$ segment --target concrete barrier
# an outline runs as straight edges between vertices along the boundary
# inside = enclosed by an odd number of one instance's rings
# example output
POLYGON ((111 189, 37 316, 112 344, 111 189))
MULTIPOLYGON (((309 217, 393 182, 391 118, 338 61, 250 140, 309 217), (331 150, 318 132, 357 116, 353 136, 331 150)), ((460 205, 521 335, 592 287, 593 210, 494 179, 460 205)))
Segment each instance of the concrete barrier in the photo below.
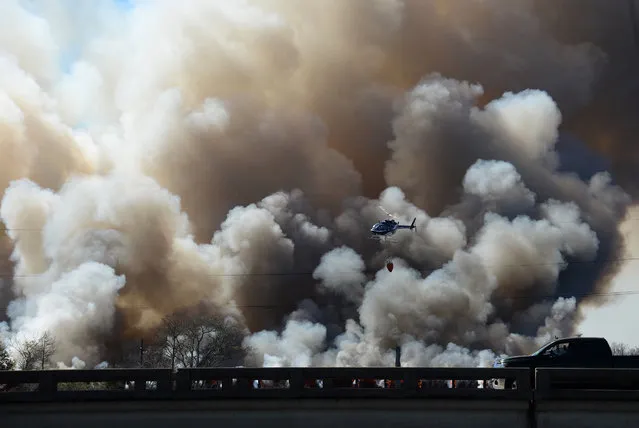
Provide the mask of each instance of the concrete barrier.
POLYGON ((527 427, 531 389, 527 387, 528 371, 523 369, 375 368, 235 368, 231 369, 184 369, 174 374, 169 370, 64 370, 40 372, 0 372, 0 384, 10 384, 19 391, 0 394, 0 405, 3 427, 43 428, 48 426, 125 428, 132 426, 177 427, 222 424, 226 427, 287 426, 351 428, 355 425, 418 427, 424 426, 457 427, 471 421, 476 428, 502 426, 527 427), (515 390, 494 390, 478 388, 477 381, 487 380, 495 376, 514 378, 525 387, 515 390), (79 390, 67 390, 78 383, 108 382, 79 390), (378 382, 363 382, 372 379, 378 382))
POLYGON ((520 428, 528 427, 528 407, 526 402, 506 400, 410 399, 359 399, 355 398, 339 399, 322 398, 278 400, 255 398, 247 399, 193 400, 105 402, 6 403, 0 406, 0 420, 3 428, 43 428, 54 427, 77 428, 138 428, 143 427, 166 428, 201 427, 216 426, 245 428, 288 427, 319 428, 388 427, 416 428, 420 427, 455 428, 470 426, 474 428, 520 428))
POLYGON ((475 398, 499 400, 528 400, 532 397, 527 369, 439 368, 383 368, 228 368, 182 369, 173 374, 170 370, 126 369, 30 371, 0 372, 0 385, 5 385, 6 393, 0 393, 0 402, 43 401, 75 401, 109 399, 159 399, 248 398, 384 398, 475 398), (510 378, 517 381, 518 388, 514 390, 499 390, 478 388, 479 384, 497 376, 510 378))
POLYGON ((585 428, 608 426, 621 427, 639 427, 639 407, 637 402, 639 398, 639 369, 591 369, 569 368, 549 368, 536 370, 536 376, 533 406, 536 428, 556 428, 570 426, 585 428))
POLYGON ((0 372, 0 408, 2 427, 39 427, 53 426, 78 427, 86 425, 125 428, 153 423, 157 427, 172 427, 204 423, 231 426, 327 426, 352 428, 352 424, 450 427, 471 424, 475 427, 546 428, 573 426, 585 427, 606 426, 639 426, 639 369, 587 369, 559 368, 537 369, 534 388, 530 383, 530 371, 525 369, 423 368, 221 368, 217 369, 151 370, 122 369, 41 371, 33 372, 0 372), (477 382, 495 378, 516 379, 517 390, 498 390, 480 388, 477 382))

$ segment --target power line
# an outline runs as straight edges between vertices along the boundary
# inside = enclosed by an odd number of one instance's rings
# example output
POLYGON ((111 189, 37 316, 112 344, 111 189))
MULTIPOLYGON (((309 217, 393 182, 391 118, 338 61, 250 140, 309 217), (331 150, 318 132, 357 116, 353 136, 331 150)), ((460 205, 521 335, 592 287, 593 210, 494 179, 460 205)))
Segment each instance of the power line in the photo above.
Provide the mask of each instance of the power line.
MULTIPOLYGON (((616 263, 639 260, 639 256, 633 256, 631 257, 624 257, 605 260, 606 259, 584 260, 576 260, 557 262, 535 263, 507 264, 481 264, 486 268, 519 268, 534 267, 589 264, 603 264, 608 265, 616 263)), ((300 272, 259 272, 237 273, 210 273, 201 276, 212 277, 244 277, 295 276, 313 276, 316 271, 304 271, 300 272)), ((22 278, 39 277, 43 274, 24 274, 0 273, 0 278, 22 278)), ((444 267, 439 267, 427 269, 417 269, 411 266, 411 269, 424 273, 431 273, 441 269, 444 267)), ((365 274, 375 274, 384 269, 380 267, 379 269, 368 269, 361 272, 365 274)), ((446 263, 453 260, 450 258, 443 259, 446 263)))
MULTIPOLYGON (((594 292, 584 293, 558 294, 534 295, 534 294, 514 296, 506 296, 501 299, 503 300, 524 300, 528 299, 535 300, 546 300, 564 298, 566 299, 571 298, 602 297, 629 296, 639 295, 639 290, 623 290, 625 291, 609 292, 602 292, 598 293, 594 292)), ((288 308, 298 305, 298 302, 287 304, 265 304, 243 305, 234 305, 235 308, 242 309, 275 309, 288 308)), ((142 305, 137 304, 133 305, 124 305, 119 308, 122 309, 148 309, 152 310, 157 309, 153 306, 149 305, 142 305)))
MULTIPOLYGON (((553 299, 566 298, 608 297, 631 296, 639 295, 639 290, 621 290, 623 291, 603 292, 566 293, 544 294, 526 294, 511 296, 505 295, 500 299, 504 301, 513 300, 525 300, 527 299, 540 301, 553 299)), ((235 308, 242 309, 269 309, 273 310, 283 308, 289 308, 293 306, 299 305, 299 301, 287 304, 278 303, 276 304, 252 304, 234 305, 235 308)), ((131 305, 125 304, 119 309, 149 309, 153 310, 157 308, 150 305, 143 305, 137 304, 131 305)))
MULTIPOLYGON (((621 290, 623 291, 603 292, 566 293, 542 294, 531 294, 510 296, 506 295, 502 297, 502 300, 521 300, 526 299, 543 300, 563 298, 611 297, 639 295, 639 290, 621 290)), ((235 305, 235 307, 242 309, 274 309, 293 306, 295 304, 283 304, 253 304, 235 305)), ((123 305, 123 309, 129 308, 140 309, 155 309, 154 307, 147 305, 139 305, 123 305)))
MULTIPOLYGON (((44 227, 24 228, 9 228, 0 226, 0 231, 8 232, 13 231, 39 232, 43 231, 44 227)), ((538 219, 528 216, 534 221, 540 221, 545 220, 553 224, 570 224, 575 222, 573 221, 551 221, 544 218, 538 219)), ((631 217, 629 218, 623 218, 619 219, 619 222, 632 222, 639 221, 639 217, 631 217)), ((437 219, 442 217, 430 217, 429 220, 437 219)), ((588 224, 588 220, 582 219, 582 221, 588 224)), ((114 225, 113 227, 105 229, 114 229, 117 227, 114 225)), ((103 230, 99 228, 95 228, 95 230, 103 230)), ((92 229, 91 227, 86 229, 92 229)))
MULTIPOLYGON (((603 263, 608 265, 616 263, 639 260, 637 256, 610 259, 608 260, 572 261, 541 263, 499 264, 482 264, 487 268, 514 268, 548 266, 603 263)), ((562 297, 566 298, 575 297, 604 297, 625 296, 638 295, 639 291, 625 290, 625 291, 594 293, 574 293, 567 295, 552 294, 546 295, 535 294, 518 296, 504 296, 505 300, 534 299, 554 299, 562 297)), ((260 272, 228 274, 214 274, 212 273, 205 275, 211 277, 253 277, 268 276, 272 277, 293 276, 311 276, 315 273, 313 272, 260 272)), ((274 309, 284 307, 289 307, 292 305, 274 304, 260 304, 258 305, 239 305, 236 307, 247 309, 274 309)), ((41 274, 22 274, 0 273, 0 278, 28 278, 41 276, 41 274)), ((421 273, 430 273, 441 269, 442 267, 428 269, 416 269, 421 273)), ((369 269, 361 272, 365 274, 375 274, 384 269, 381 268, 377 270, 369 269)), ((154 309, 150 306, 135 306, 124 306, 128 308, 149 309, 154 309)))

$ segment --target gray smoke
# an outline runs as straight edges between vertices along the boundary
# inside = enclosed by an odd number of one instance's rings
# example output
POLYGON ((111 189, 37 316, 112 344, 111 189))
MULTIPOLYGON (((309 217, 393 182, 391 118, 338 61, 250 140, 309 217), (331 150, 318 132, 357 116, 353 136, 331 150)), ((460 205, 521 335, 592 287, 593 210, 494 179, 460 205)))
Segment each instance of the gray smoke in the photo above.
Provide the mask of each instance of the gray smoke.
POLYGON ((403 345, 406 365, 486 365, 496 354, 528 351, 553 336, 572 334, 578 319, 583 296, 604 288, 615 271, 608 262, 622 247, 617 228, 631 199, 604 170, 584 178, 564 168, 560 146, 564 116, 574 119, 592 98, 599 76, 606 74, 606 52, 592 43, 563 43, 548 32, 535 1, 407 0, 292 2, 283 0, 158 2, 139 2, 126 11, 105 0, 85 8, 66 1, 5 1, 0 21, 0 186, 3 190, 0 217, 7 230, 0 295, 7 305, 3 339, 12 343, 50 331, 59 343, 54 360, 62 367, 95 366, 109 356, 108 344, 153 333, 164 316, 204 304, 235 317, 254 331, 246 339, 249 365, 391 365, 395 345, 403 345), (390 243, 369 240, 369 227, 386 216, 380 206, 406 224, 416 218, 416 231, 399 231, 390 243), (384 269, 389 259, 395 263, 393 273, 384 269))

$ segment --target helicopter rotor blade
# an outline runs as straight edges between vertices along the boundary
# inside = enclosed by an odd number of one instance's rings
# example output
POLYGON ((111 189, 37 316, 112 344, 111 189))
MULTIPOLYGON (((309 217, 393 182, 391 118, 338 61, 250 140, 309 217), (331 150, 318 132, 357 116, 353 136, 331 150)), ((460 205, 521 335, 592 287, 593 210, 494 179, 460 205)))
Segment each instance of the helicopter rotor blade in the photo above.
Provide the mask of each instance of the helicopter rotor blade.
POLYGON ((396 216, 388 212, 383 206, 379 205, 379 208, 387 215, 392 218, 397 218, 396 216))

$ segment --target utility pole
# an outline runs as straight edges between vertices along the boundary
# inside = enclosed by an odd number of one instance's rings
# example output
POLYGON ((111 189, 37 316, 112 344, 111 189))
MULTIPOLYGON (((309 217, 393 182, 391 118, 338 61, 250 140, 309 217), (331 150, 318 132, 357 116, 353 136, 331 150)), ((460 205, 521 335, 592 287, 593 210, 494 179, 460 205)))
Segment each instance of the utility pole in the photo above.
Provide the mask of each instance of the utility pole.
POLYGON ((636 0, 628 0, 630 20, 631 20, 631 24, 633 35, 635 47, 636 50, 639 50, 639 27, 637 21, 638 17, 637 16, 637 11, 636 0))
POLYGON ((45 361, 46 349, 46 344, 45 340, 46 336, 44 334, 41 339, 42 342, 41 347, 41 370, 44 370, 45 361))
POLYGON ((144 367, 144 342, 142 338, 140 341, 139 355, 140 359, 139 365, 140 363, 140 368, 144 367))

